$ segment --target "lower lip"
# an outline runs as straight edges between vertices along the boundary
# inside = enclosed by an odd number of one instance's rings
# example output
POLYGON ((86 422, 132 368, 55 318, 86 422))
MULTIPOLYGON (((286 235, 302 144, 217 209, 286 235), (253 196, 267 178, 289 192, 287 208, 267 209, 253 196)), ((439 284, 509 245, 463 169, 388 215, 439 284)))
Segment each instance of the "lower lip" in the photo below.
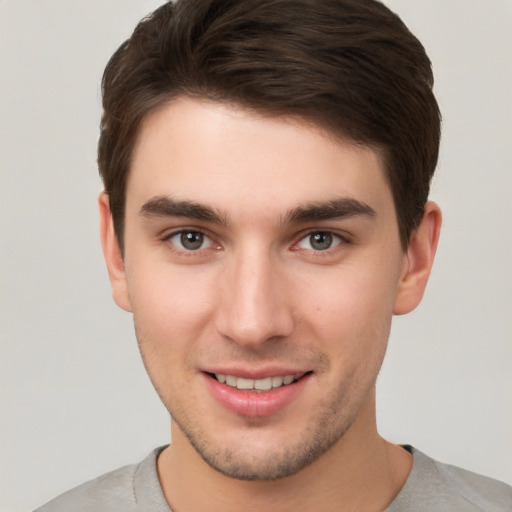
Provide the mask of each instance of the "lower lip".
POLYGON ((309 379, 309 374, 290 384, 268 391, 247 391, 238 389, 219 382, 214 378, 204 374, 208 388, 216 400, 229 410, 239 415, 249 417, 262 417, 271 415, 283 409, 297 398, 309 379))

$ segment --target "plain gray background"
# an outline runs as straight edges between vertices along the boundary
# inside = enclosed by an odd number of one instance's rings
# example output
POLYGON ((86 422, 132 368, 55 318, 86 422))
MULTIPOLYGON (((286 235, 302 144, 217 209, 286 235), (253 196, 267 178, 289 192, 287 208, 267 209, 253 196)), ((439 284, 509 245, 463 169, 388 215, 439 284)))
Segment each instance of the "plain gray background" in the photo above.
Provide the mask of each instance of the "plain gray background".
MULTIPOLYGON (((0 0, 0 323, 1 327, 0 366, 0 512, 27 511, 70 487, 115 467, 141 459, 154 447, 168 442, 169 421, 151 386, 140 361, 130 317, 113 305, 97 234, 96 197, 101 187, 94 160, 100 115, 99 80, 108 57, 129 34, 138 20, 160 2, 145 0, 0 0)), ((429 455, 512 483, 512 177, 512 2, 508 0, 387 0, 425 45, 434 65, 437 95, 444 115, 444 135, 440 162, 432 196, 444 209, 444 226, 437 261, 424 302, 414 314, 395 319, 388 354, 379 382, 378 409, 381 432, 395 442, 412 443, 429 455)))

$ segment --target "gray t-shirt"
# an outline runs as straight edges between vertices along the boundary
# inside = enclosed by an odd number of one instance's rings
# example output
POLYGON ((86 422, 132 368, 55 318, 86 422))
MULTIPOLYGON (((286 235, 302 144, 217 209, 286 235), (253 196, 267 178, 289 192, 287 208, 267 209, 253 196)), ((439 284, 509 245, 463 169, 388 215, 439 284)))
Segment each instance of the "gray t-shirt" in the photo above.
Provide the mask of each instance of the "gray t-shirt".
MULTIPOLYGON (((396 498, 384 512, 512 512, 512 487, 498 481, 452 466, 435 461, 416 449, 406 446, 414 457, 413 468, 404 486, 396 498)), ((156 467, 156 459, 162 447, 150 453, 141 463, 127 466, 99 477, 65 493, 37 510, 36 512, 172 512, 166 501, 159 483, 156 467)))

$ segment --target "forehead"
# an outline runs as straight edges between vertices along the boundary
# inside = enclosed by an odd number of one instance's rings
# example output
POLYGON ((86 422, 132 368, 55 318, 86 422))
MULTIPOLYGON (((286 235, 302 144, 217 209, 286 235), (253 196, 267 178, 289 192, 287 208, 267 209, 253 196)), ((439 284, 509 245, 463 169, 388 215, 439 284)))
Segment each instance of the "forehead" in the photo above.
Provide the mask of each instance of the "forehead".
POLYGON ((190 200, 219 207, 226 211, 249 216, 255 211, 271 214, 295 207, 303 203, 341 197, 349 197, 369 203, 376 209, 393 208, 391 193, 385 176, 383 159, 377 150, 336 137, 315 125, 296 118, 270 117, 227 105, 187 98, 179 98, 150 113, 144 121, 134 150, 127 188, 127 207, 141 205, 150 198, 165 195, 178 199, 190 200))

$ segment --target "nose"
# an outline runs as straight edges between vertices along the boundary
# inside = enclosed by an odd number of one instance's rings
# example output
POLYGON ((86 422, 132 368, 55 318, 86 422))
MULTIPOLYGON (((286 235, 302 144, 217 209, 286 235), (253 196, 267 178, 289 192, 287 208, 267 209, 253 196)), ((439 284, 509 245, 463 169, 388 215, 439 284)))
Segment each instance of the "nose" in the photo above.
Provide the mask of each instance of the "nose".
POLYGON ((294 321, 291 291, 287 283, 286 274, 277 261, 273 261, 271 254, 257 253, 250 254, 246 251, 231 258, 225 269, 219 288, 221 292, 217 309, 217 329, 222 336, 231 340, 241 346, 255 350, 267 341, 286 338, 291 334, 294 328, 294 321))

